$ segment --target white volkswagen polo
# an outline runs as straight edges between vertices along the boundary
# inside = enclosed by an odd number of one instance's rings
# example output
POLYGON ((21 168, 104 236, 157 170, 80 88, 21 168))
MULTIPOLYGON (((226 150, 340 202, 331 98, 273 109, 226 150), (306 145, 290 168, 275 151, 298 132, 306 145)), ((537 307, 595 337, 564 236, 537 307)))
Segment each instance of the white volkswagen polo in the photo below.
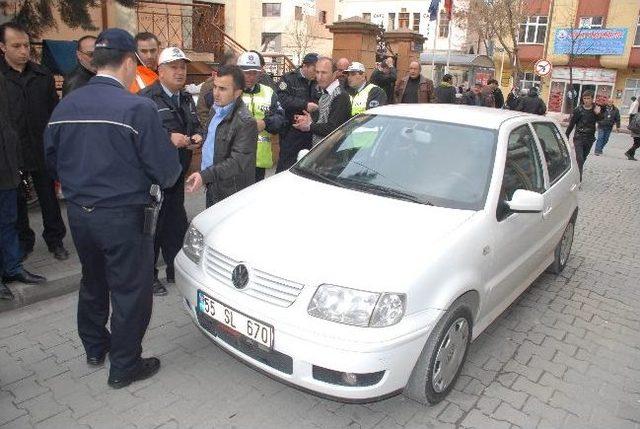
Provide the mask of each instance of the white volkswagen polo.
POLYGON ((577 193, 580 179, 574 153, 555 122, 545 117, 492 109, 443 105, 396 105, 377 108, 356 117, 331 134, 289 170, 241 191, 197 216, 191 224, 183 248, 175 262, 177 284, 183 294, 185 307, 197 326, 219 346, 246 363, 282 381, 325 396, 348 401, 371 401, 403 391, 407 396, 424 403, 437 403, 451 390, 464 363, 470 343, 546 269, 559 273, 569 258, 577 212, 577 193))

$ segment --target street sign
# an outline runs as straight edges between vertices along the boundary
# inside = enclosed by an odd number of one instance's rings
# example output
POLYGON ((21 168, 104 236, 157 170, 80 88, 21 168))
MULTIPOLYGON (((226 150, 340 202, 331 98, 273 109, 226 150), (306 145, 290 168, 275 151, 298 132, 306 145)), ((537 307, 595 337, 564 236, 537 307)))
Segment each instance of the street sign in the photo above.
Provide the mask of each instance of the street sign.
POLYGON ((536 62, 534 66, 534 70, 535 74, 541 77, 542 77, 546 76, 550 74, 552 70, 552 65, 549 61, 544 59, 541 59, 536 62))

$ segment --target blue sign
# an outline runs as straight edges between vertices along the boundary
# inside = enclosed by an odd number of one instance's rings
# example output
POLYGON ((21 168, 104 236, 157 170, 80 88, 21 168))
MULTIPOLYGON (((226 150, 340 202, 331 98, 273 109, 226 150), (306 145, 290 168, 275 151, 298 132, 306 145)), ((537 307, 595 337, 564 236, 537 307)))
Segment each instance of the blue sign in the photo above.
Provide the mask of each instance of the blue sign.
POLYGON ((627 37, 628 29, 624 28, 600 29, 592 29, 580 28, 576 29, 566 28, 561 28, 556 30, 554 44, 554 54, 593 55, 623 55, 627 37))

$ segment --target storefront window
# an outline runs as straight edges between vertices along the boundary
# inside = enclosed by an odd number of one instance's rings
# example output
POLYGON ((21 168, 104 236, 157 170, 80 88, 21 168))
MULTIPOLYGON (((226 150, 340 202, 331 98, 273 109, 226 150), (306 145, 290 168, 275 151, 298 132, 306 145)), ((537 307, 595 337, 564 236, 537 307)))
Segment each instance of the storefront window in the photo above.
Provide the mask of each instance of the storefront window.
POLYGON ((640 46, 640 17, 638 17, 638 20, 636 28, 636 33, 634 41, 634 46, 640 46))
POLYGON ((564 96, 566 84, 563 82, 559 82, 555 81, 551 83, 549 99, 548 104, 548 111, 553 112, 561 112, 562 110, 564 96))
POLYGON ((626 79, 623 95, 621 107, 621 113, 626 114, 631 104, 631 97, 640 98, 640 79, 626 79))
POLYGON ((613 88, 611 85, 599 85, 597 86, 596 95, 596 103, 603 105, 606 104, 607 100, 611 97, 613 88))
POLYGON ((530 72, 519 73, 520 87, 522 89, 528 89, 534 87, 539 87, 541 84, 541 78, 535 74, 530 72))

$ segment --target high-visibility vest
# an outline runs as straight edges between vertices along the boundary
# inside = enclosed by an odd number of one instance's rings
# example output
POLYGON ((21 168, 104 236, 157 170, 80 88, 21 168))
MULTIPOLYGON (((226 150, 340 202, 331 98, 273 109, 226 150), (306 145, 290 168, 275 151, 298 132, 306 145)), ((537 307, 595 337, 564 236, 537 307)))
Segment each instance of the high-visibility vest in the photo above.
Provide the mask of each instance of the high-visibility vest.
MULTIPOLYGON (((266 113, 270 109, 273 95, 274 93, 273 89, 265 85, 258 84, 260 89, 257 93, 249 93, 243 92, 242 98, 249 111, 256 120, 264 120, 266 113)), ((256 157, 256 167, 268 169, 273 168, 272 139, 271 134, 264 130, 258 134, 256 157)))
POLYGON ((158 79, 158 75, 152 70, 142 65, 138 65, 137 67, 135 79, 130 88, 130 92, 135 93, 139 92, 142 89, 153 84, 158 79))
POLYGON ((351 102, 352 106, 351 115, 352 116, 362 113, 368 109, 367 102, 371 90, 377 86, 369 82, 362 90, 355 95, 351 97, 351 102))

